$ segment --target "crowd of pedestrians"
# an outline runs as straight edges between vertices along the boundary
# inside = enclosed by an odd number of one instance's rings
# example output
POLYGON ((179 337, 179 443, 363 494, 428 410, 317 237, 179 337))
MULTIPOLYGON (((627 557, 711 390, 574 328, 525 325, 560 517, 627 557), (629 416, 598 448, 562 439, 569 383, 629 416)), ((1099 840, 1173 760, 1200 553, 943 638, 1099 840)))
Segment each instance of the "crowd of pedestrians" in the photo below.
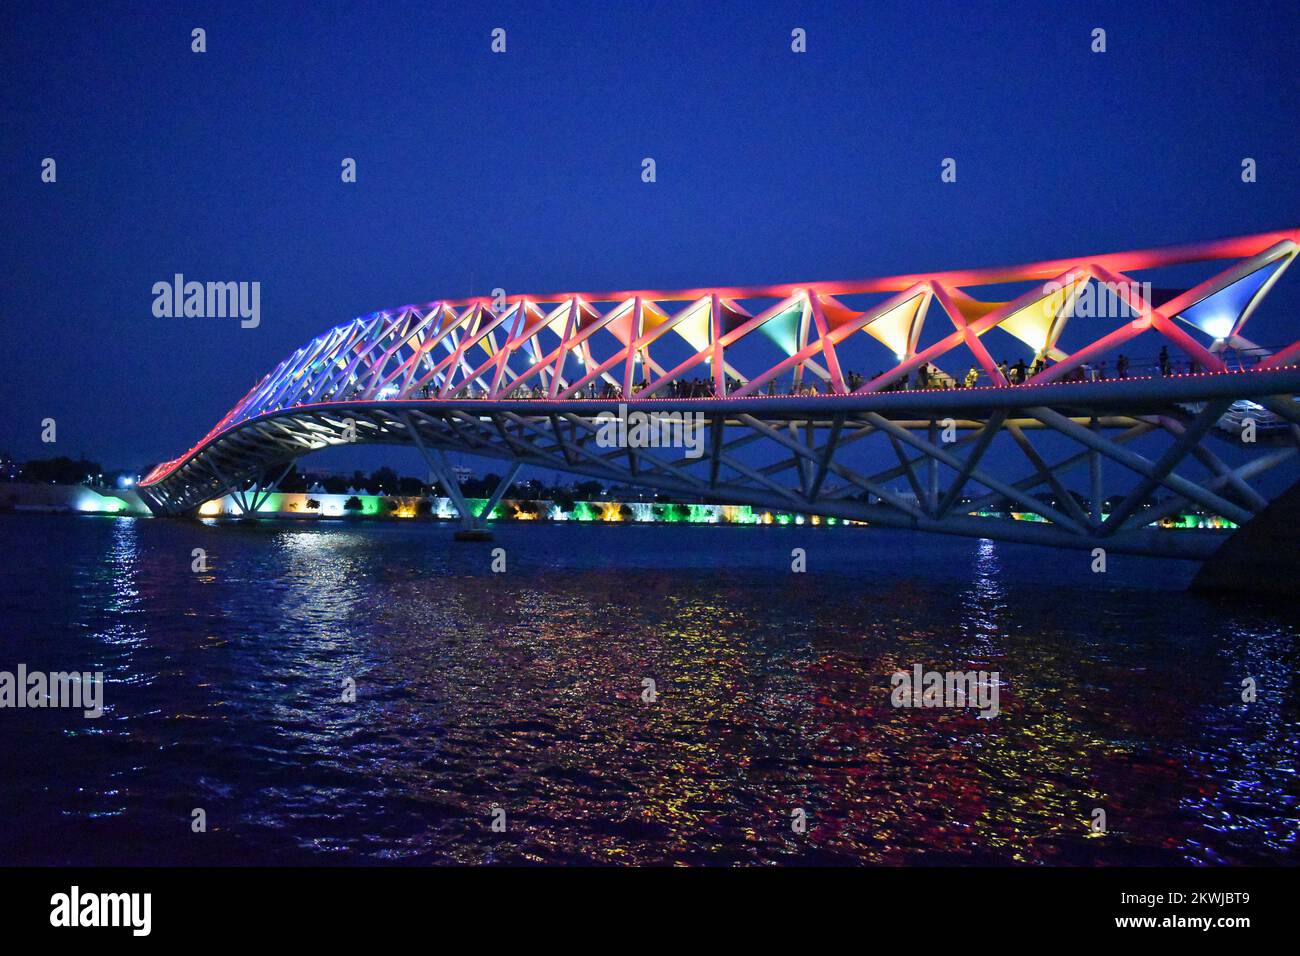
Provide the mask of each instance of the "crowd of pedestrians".
MULTIPOLYGON (((1028 362, 1022 357, 1011 363, 1002 360, 990 371, 974 364, 955 378, 931 363, 922 363, 912 371, 892 375, 881 369, 869 379, 854 371, 845 372, 844 381, 851 393, 875 382, 880 384, 872 391, 940 390, 1033 384, 1036 378, 1052 366, 1043 355, 1028 362)), ((1106 359, 1075 365, 1052 380, 1066 382, 1097 381, 1129 378, 1134 372, 1129 358, 1121 352, 1111 366, 1106 359)), ((805 370, 803 375, 791 376, 780 382, 775 376, 747 394, 768 396, 834 394, 830 384, 805 370)), ((677 399, 719 398, 718 387, 712 377, 674 379, 655 388, 654 397, 677 399)), ((1137 373, 1144 377, 1154 374, 1164 377, 1203 370, 1194 360, 1175 361, 1164 346, 1155 360, 1143 363, 1137 373)), ((623 400, 625 390, 615 382, 592 379, 566 398, 623 400)), ((509 400, 545 399, 552 395, 540 381, 535 384, 521 384, 510 389, 503 397, 509 400)), ((338 393, 330 391, 317 401, 364 400, 361 389, 355 387, 338 393)), ((457 395, 479 400, 489 397, 488 390, 474 384, 457 395)), ((723 381, 724 395, 731 395, 746 383, 728 374, 723 381)), ((427 383, 418 390, 419 397, 426 399, 439 397, 427 383)), ((632 385, 631 394, 635 396, 650 387, 643 378, 632 385)))

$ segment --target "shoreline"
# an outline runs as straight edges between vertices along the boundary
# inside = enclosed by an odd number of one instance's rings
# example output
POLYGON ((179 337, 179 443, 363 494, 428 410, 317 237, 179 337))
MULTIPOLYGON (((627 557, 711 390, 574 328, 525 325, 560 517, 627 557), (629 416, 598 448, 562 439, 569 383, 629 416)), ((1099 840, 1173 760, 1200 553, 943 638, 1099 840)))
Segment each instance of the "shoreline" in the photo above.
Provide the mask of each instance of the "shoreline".
MULTIPOLYGON (((506 499, 495 505, 490 522, 561 524, 658 524, 792 526, 838 526, 865 522, 729 504, 591 500, 506 499)), ((260 520, 460 523, 452 499, 439 496, 401 496, 349 493, 270 492, 252 514, 245 513, 231 494, 204 503, 191 517, 199 520, 238 521, 260 520)), ((155 517, 132 488, 103 492, 81 485, 40 485, 14 482, 0 487, 0 514, 93 515, 115 517, 155 517)), ((486 498, 466 498, 467 503, 476 510, 486 504, 486 498)))

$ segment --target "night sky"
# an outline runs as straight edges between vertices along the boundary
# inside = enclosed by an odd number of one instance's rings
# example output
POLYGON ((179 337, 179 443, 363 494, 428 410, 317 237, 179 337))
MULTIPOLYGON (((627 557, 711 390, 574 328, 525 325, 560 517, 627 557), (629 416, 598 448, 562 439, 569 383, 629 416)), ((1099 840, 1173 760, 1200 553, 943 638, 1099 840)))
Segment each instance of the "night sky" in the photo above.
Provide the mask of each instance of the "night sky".
MULTIPOLYGON (((1181 4, 870 3, 316 4, 63 4, 6 3, 0 13, 0 190, 4 415, 0 448, 20 458, 87 454, 108 467, 139 467, 186 450, 273 364, 324 329, 374 309, 474 294, 777 283, 980 266, 1179 243, 1300 226, 1300 4, 1286 3, 1181 4), (241 330, 237 319, 155 318, 151 286, 180 272, 190 279, 261 282, 261 327, 241 330), (40 443, 40 421, 58 420, 58 446, 40 443), (940 183, 942 158, 958 159, 958 183, 940 183), (492 28, 507 29, 507 53, 490 53, 492 28), (1258 183, 1241 182, 1242 157, 1258 161, 1258 183), (792 28, 807 30, 808 53, 790 52, 792 28), (357 183, 340 182, 342 158, 357 159, 357 183), (1090 52, 1092 28, 1106 28, 1108 52, 1090 52), (207 30, 207 53, 191 53, 192 28, 207 30), (43 158, 57 160, 57 183, 41 183, 43 158), (642 158, 656 159, 657 183, 641 182, 642 158)), ((1297 275, 1287 275, 1251 327, 1263 342, 1296 339, 1297 275)))

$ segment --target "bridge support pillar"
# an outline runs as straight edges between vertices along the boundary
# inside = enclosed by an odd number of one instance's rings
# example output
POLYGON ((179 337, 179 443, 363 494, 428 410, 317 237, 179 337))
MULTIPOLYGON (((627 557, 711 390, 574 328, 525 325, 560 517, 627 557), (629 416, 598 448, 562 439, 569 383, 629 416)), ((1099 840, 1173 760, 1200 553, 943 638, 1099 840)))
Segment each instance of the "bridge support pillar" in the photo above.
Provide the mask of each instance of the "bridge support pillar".
MULTIPOLYGON (((938 462, 935 457, 929 455, 927 465, 928 482, 926 506, 932 514, 937 511, 939 502, 939 483, 938 462)), ((928 437, 931 447, 939 447, 937 421, 931 417, 929 424, 928 437)))
POLYGON ((229 489, 229 493, 240 510, 241 519, 248 518, 256 509, 250 507, 247 499, 242 489, 235 483, 226 478, 214 462, 210 461, 207 464, 210 471, 216 476, 217 480, 223 484, 229 489))
MULTIPOLYGON (((522 462, 514 462, 506 474, 501 479, 489 498, 477 515, 470 517, 467 522, 463 521, 462 530, 474 536, 468 539, 475 540, 484 540, 487 535, 487 522, 490 518, 492 512, 512 485, 522 466, 522 462)), ((461 514, 469 514, 468 510, 461 514)))
MULTIPOLYGON (((1095 449, 1089 451, 1090 503, 1090 517, 1094 527, 1100 527, 1103 519, 1103 485, 1101 453, 1095 449)), ((1100 432, 1098 420, 1093 415, 1090 426, 1094 432, 1100 432)))
POLYGON ((488 541, 492 539, 487 524, 492 512, 499 503, 514 481, 521 467, 522 462, 514 462, 481 509, 476 513, 462 493, 459 482, 440 448, 429 448, 421 438, 413 421, 408 416, 404 418, 414 442, 423 455, 430 470, 451 498, 459 516, 461 526, 455 536, 456 540, 488 541))

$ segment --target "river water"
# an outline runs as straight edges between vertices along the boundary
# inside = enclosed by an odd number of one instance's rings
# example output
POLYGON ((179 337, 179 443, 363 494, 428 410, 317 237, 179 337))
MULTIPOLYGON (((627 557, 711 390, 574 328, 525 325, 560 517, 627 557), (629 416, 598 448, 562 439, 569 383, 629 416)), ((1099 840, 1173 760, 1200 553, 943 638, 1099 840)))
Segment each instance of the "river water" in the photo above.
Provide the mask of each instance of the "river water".
POLYGON ((1286 601, 1193 596, 1183 590, 1192 568, 1111 555, 1106 574, 1092 573, 1090 555, 862 528, 548 525, 502 525, 492 545, 452 543, 450 526, 419 523, 227 523, 0 515, 0 670, 103 671, 104 715, 95 720, 69 709, 0 709, 0 863, 505 863, 1232 864, 1295 863, 1300 832, 1297 683, 1300 618, 1286 601), (999 714, 983 720, 973 708, 895 708, 889 675, 919 664, 928 670, 998 672, 999 714), (807 572, 791 572, 793 548, 805 549, 807 572), (193 549, 204 548, 208 571, 193 571, 193 549), (1242 703, 1244 679, 1254 679, 1258 699, 1242 703), (492 548, 504 548, 505 571, 492 571, 492 548))

